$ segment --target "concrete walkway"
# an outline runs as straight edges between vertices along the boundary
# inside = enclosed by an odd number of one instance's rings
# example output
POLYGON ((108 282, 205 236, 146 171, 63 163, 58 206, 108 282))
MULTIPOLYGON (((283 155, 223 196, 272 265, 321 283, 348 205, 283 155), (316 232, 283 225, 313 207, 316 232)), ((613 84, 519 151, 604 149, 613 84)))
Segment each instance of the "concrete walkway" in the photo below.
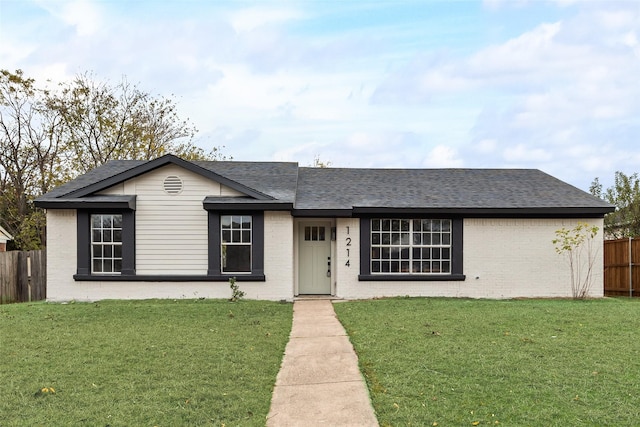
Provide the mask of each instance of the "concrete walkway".
POLYGON ((306 426, 378 426, 365 383, 359 370, 357 357, 343 327, 337 319, 330 300, 303 300, 294 302, 293 326, 280 371, 277 378, 267 422, 267 427, 306 426))

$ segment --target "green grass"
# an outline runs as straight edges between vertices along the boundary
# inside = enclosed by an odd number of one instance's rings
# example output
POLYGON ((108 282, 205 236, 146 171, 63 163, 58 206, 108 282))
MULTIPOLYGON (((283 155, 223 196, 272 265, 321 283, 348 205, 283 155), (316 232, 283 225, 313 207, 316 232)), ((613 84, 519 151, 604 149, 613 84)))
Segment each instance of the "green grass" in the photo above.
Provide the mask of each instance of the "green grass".
POLYGON ((561 300, 516 300, 504 301, 437 299, 387 299, 336 304, 335 309, 350 336, 358 355, 381 426, 463 426, 468 425, 529 426, 623 426, 638 425, 640 418, 640 306, 639 300, 613 299, 583 301, 561 300))
POLYGON ((57 304, 37 303, 0 306, 0 426, 44 425, 149 426, 205 425, 264 426, 274 384, 291 327, 292 304, 249 301, 236 302, 202 300, 107 301, 96 303, 57 304), (56 393, 38 391, 52 386, 56 393))

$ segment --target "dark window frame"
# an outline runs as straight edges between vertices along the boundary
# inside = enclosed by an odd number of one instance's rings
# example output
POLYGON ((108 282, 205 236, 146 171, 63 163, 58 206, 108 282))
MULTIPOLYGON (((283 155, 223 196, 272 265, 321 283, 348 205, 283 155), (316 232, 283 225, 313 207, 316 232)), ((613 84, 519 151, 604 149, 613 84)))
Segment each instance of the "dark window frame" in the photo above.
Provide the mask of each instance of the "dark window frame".
POLYGON ((466 279, 463 273, 463 218, 429 216, 417 215, 401 215, 385 214, 383 215, 360 217, 360 273, 358 277, 359 281, 462 281, 466 279), (451 219, 451 274, 421 274, 409 273, 405 274, 399 273, 388 274, 371 272, 371 219, 451 219))
POLYGON ((207 276, 215 280, 227 280, 233 277, 240 281, 265 281, 264 268, 264 211, 220 211, 208 210, 208 267, 207 276), (237 215, 252 216, 251 268, 251 273, 241 273, 229 274, 221 272, 221 215, 237 215))
POLYGON ((84 209, 77 211, 77 269, 74 278, 77 280, 89 279, 100 280, 113 280, 114 278, 125 280, 127 276, 135 276, 135 211, 124 209, 84 209), (121 272, 109 274, 110 273, 92 273, 91 264, 91 214, 121 214, 123 223, 122 226, 122 268, 121 272))

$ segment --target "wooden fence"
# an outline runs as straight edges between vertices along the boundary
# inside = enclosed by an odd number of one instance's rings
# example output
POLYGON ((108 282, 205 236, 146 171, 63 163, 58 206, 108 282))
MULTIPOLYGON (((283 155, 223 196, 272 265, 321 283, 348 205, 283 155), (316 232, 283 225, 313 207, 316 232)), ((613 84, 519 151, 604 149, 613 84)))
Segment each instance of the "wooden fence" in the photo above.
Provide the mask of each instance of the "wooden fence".
POLYGON ((604 242, 604 290, 605 296, 633 296, 640 297, 640 238, 628 239, 608 240, 604 242))
POLYGON ((43 249, 39 251, 12 251, 0 253, 0 304, 34 301, 46 299, 46 253, 43 249))

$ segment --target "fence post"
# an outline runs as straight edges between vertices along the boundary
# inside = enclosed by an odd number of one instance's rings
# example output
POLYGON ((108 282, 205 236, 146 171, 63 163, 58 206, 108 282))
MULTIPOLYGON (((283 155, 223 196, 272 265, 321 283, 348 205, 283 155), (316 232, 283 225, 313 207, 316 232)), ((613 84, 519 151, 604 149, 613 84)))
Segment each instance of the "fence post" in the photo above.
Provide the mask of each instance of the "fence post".
POLYGON ((632 237, 629 237, 629 254, 628 252, 629 258, 629 296, 633 298, 633 269, 632 248, 632 244, 633 240, 632 237))

